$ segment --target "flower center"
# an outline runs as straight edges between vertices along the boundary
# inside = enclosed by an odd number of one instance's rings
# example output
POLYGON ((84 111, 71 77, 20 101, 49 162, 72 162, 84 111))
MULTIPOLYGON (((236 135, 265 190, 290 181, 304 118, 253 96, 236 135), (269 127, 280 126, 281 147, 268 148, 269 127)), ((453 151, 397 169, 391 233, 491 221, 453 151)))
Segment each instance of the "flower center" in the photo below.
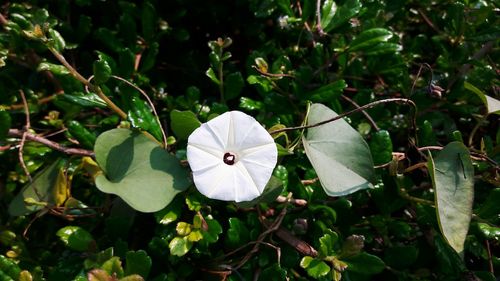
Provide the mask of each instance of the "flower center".
POLYGON ((236 156, 236 155, 230 152, 226 152, 223 157, 223 162, 228 165, 232 165, 235 164, 236 156))

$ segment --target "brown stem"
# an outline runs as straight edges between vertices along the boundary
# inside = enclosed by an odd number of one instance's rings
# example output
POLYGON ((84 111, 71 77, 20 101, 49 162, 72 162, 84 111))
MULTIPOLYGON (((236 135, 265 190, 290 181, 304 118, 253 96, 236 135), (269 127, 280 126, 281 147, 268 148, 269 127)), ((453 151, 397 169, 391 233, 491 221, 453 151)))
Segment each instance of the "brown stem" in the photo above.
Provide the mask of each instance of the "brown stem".
POLYGON ((103 93, 101 88, 92 84, 70 65, 66 60, 63 55, 61 55, 58 51, 51 47, 48 48, 57 59, 66 67, 73 77, 74 77, 86 86, 92 91, 96 93, 99 97, 105 101, 107 105, 123 119, 127 119, 127 114, 122 110, 115 104, 103 93))
MULTIPOLYGON (((380 131, 380 129, 377 125, 376 123, 371 117, 365 110, 361 110, 362 113, 371 125, 375 130, 376 131, 380 131)), ((355 101, 344 95, 341 95, 341 97, 350 103, 355 107, 358 108, 360 107, 355 101)))
MULTIPOLYGON (((388 98, 390 99, 379 100, 365 105, 344 113, 338 115, 332 118, 314 124, 303 126, 299 126, 280 129, 269 132, 271 135, 283 132, 291 131, 296 130, 300 130, 317 127, 326 124, 340 119, 349 115, 372 107, 381 104, 393 102, 402 102, 411 105, 416 110, 416 106, 414 102, 408 99, 404 98, 388 98)), ((415 121, 416 120, 412 119, 412 125, 415 129, 415 121)))
POLYGON ((70 148, 63 146, 56 142, 51 141, 47 139, 37 135, 17 129, 9 129, 8 136, 21 138, 25 135, 26 140, 34 141, 45 145, 55 150, 60 151, 67 154, 94 157, 94 152, 89 150, 77 148, 70 148))

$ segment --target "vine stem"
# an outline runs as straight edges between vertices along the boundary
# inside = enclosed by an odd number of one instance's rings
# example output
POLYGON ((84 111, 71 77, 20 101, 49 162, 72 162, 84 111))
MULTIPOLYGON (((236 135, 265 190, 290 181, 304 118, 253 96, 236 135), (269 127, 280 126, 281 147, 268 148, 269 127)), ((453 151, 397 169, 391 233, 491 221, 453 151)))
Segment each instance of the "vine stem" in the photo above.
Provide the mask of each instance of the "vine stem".
POLYGON ((115 104, 105 95, 100 87, 93 84, 84 77, 75 69, 68 63, 64 56, 55 49, 51 47, 48 48, 51 52, 68 70, 74 77, 88 87, 90 90, 95 92, 99 97, 105 101, 107 105, 123 119, 127 119, 127 114, 122 110, 115 104))
POLYGON ((14 137, 18 137, 22 138, 24 134, 26 139, 27 140, 34 141, 45 145, 55 150, 57 150, 67 154, 76 155, 87 156, 94 157, 94 152, 89 150, 77 148, 69 148, 40 136, 26 132, 22 130, 16 129, 9 129, 8 136, 14 137))
MULTIPOLYGON (((409 104, 414 108, 416 113, 417 108, 414 102, 409 99, 403 98, 391 98, 382 100, 375 101, 370 103, 359 107, 347 112, 338 115, 334 117, 314 124, 302 126, 290 127, 276 130, 269 132, 271 135, 283 132, 307 129, 316 127, 335 121, 352 114, 375 106, 381 104, 389 103, 394 102, 400 102, 404 103, 409 104)), ((415 121, 416 120, 412 119, 412 125, 415 129, 415 121)))

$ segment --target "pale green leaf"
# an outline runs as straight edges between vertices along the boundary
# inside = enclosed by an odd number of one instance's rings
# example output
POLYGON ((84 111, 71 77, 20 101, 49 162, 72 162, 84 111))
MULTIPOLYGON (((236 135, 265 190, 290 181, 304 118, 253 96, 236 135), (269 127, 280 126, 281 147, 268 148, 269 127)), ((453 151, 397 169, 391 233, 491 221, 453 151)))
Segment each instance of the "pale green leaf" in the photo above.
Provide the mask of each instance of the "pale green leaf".
POLYGON ((96 159, 104 174, 97 175, 95 179, 97 187, 104 192, 118 195, 128 204, 135 209, 142 212, 154 212, 160 210, 170 203, 176 194, 186 189, 190 184, 187 171, 180 164, 177 158, 169 153, 143 134, 127 129, 114 129, 105 132, 98 137, 95 144, 96 159))
POLYGON ((428 163, 428 169, 432 179, 432 183, 435 190, 435 198, 437 214, 440 228, 443 235, 452 248, 458 253, 462 254, 464 247, 464 243, 469 227, 472 211, 474 180, 474 170, 468 149, 460 142, 450 142, 439 154, 434 160, 431 156, 428 163))
MULTIPOLYGON (((345 120, 341 119, 316 127, 307 130, 307 136, 302 138, 306 154, 315 170, 326 193, 331 196, 341 196, 349 194, 359 190, 372 187, 372 184, 368 181, 372 178, 373 172, 373 160, 368 145, 357 131, 350 126, 345 120)), ((310 109, 307 125, 314 124, 338 116, 335 112, 321 104, 313 104, 310 109)))

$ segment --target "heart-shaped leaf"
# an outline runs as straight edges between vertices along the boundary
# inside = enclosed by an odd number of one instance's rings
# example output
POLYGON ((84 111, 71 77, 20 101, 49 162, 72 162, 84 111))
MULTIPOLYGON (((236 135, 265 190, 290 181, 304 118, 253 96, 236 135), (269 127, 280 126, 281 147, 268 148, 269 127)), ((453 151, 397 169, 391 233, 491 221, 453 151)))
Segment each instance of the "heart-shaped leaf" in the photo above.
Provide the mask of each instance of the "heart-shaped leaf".
MULTIPOLYGON (((372 187, 372 184, 368 180, 372 178, 373 172, 373 160, 368 145, 357 131, 350 126, 346 121, 341 119, 316 127, 311 128, 307 130, 307 136, 302 139, 306 154, 315 170, 326 193, 331 196, 341 196, 350 194, 361 189, 372 187)), ((313 104, 310 109, 307 125, 314 124, 338 116, 335 112, 321 104, 313 104)))
POLYGON ((176 194, 186 189, 190 184, 187 171, 180 164, 177 158, 170 154, 156 143, 141 133, 126 129, 115 129, 102 133, 97 139, 95 145, 95 153, 97 162, 105 174, 96 175, 95 181, 97 186, 101 191, 118 195, 133 208, 142 212, 154 212, 160 210, 170 203, 176 194))
POLYGON ((432 179, 432 183, 435 190, 435 197, 436 207, 440 229, 450 246, 459 254, 463 253, 464 243, 469 227, 472 211, 474 180, 474 170, 468 149, 460 142, 451 142, 443 149, 435 159, 430 158, 428 164, 428 169, 432 179))

